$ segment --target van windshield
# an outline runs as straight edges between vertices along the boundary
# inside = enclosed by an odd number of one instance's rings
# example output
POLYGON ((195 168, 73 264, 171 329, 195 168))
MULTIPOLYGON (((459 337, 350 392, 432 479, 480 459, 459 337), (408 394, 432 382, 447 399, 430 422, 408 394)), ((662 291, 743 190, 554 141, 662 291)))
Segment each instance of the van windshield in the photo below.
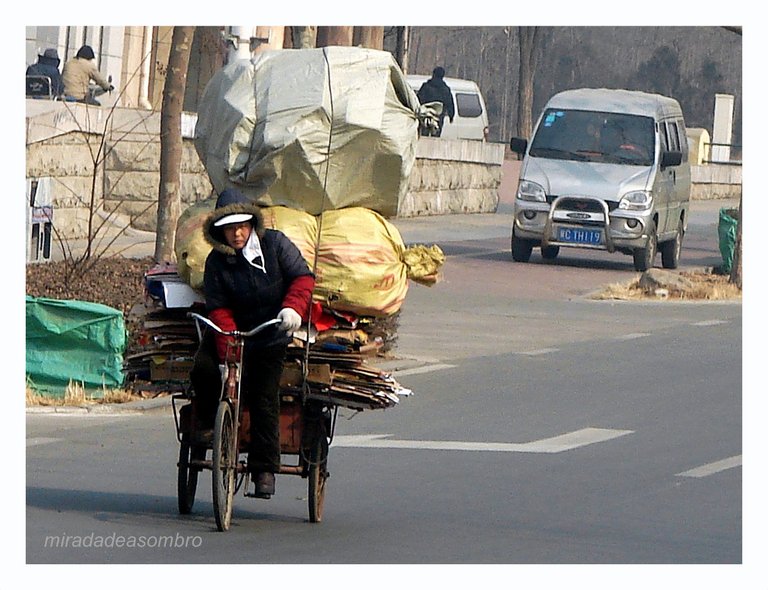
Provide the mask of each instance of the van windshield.
POLYGON ((653 164, 655 143, 654 122, 652 118, 643 116, 580 110, 548 109, 543 115, 529 152, 529 156, 557 159, 649 166, 653 164))

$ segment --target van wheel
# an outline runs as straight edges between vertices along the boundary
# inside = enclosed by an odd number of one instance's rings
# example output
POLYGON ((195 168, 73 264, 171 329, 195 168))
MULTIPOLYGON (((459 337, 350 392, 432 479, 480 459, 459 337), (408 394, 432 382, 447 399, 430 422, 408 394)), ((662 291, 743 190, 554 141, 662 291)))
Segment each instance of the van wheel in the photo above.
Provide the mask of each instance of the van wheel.
POLYGON ((511 247, 513 260, 517 262, 529 262, 533 248, 533 244, 531 240, 524 239, 516 237, 513 230, 511 242, 511 247))
POLYGON ((674 239, 670 241, 665 242, 660 245, 659 249, 661 253, 662 263, 663 268, 668 269, 674 269, 678 268, 684 232, 682 219, 678 224, 677 231, 674 239))
POLYGON ((542 258, 549 260, 554 260, 558 255, 560 250, 560 246, 547 246, 541 248, 541 252, 542 258))
POLYGON ((652 268, 657 252, 657 236, 656 237, 655 227, 650 234, 646 246, 642 248, 638 248, 633 251, 634 269, 639 272, 643 272, 652 268))

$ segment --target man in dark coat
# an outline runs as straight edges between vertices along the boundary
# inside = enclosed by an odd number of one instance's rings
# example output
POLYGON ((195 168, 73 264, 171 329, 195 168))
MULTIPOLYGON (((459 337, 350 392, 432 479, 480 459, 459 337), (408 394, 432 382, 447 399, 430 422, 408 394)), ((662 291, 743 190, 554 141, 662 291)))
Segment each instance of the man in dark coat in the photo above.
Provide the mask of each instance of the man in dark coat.
POLYGON ((447 116, 452 124, 455 113, 455 108, 452 94, 450 89, 443 79, 445 73, 444 68, 439 66, 433 69, 432 77, 424 82, 417 93, 417 97, 422 105, 431 102, 440 102, 444 106, 439 118, 438 128, 435 130, 430 128, 426 129, 422 129, 422 135, 428 135, 440 137, 443 129, 444 118, 447 116))
MULTIPOLYGON (((293 334, 308 317, 315 282, 314 277, 299 249, 280 231, 265 228, 260 208, 235 189, 226 189, 219 196, 215 210, 204 220, 203 233, 213 248, 206 260, 204 275, 205 304, 209 319, 225 331, 247 331, 271 319, 277 318, 283 321, 246 340, 244 352, 241 385, 242 398, 250 413, 250 446, 248 456, 248 469, 256 485, 256 495, 267 498, 275 492, 275 476, 280 467, 279 420, 279 384, 287 347, 293 334)), ((205 339, 196 357, 191 376, 192 384, 201 409, 209 415, 215 413, 221 386, 218 365, 227 361, 227 337, 215 333, 213 338, 205 339)))
POLYGON ((64 91, 61 76, 59 69, 60 61, 56 48, 50 48, 45 50, 43 54, 38 56, 38 61, 27 68, 26 73, 27 76, 45 76, 49 78, 51 82, 51 96, 58 97, 62 95, 64 91))

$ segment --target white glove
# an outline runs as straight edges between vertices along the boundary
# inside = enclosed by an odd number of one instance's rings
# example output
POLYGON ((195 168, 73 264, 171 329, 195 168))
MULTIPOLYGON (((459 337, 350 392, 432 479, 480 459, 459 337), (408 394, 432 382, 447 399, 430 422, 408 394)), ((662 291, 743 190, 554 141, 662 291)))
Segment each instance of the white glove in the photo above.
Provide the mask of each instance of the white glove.
POLYGON ((292 335, 301 325, 301 317, 293 308, 285 307, 278 313, 277 318, 281 320, 279 328, 284 331, 289 335, 292 335))

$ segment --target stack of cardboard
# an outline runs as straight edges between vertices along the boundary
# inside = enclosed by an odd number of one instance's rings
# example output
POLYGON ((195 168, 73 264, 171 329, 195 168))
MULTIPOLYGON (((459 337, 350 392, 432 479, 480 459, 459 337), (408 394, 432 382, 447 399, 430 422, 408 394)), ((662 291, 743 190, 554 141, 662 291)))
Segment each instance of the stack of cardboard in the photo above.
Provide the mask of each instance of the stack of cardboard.
POLYGON ((389 408, 399 403, 400 397, 410 395, 411 391, 402 387, 389 373, 368 364, 369 357, 373 355, 378 348, 378 342, 372 345, 360 344, 347 346, 319 341, 315 341, 308 350, 302 346, 289 347, 286 363, 281 382, 281 386, 285 391, 298 390, 307 398, 321 401, 358 410, 389 408), (307 366, 306 375, 302 369, 307 366))
POLYGON ((145 299, 143 304, 135 308, 132 313, 139 323, 138 349, 126 355, 124 369, 127 379, 134 387, 145 391, 182 389, 187 382, 199 340, 194 321, 186 315, 191 311, 200 311, 202 296, 186 284, 178 274, 174 265, 165 264, 156 266, 145 273, 145 299))

